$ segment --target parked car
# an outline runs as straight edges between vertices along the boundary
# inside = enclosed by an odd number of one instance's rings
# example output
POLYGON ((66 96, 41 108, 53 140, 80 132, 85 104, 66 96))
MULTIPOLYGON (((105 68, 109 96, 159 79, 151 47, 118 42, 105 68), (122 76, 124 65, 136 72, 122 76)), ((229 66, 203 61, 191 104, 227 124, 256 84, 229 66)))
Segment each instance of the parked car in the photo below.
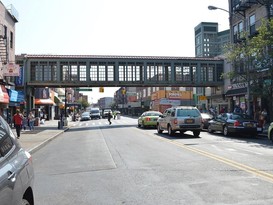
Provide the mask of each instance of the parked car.
POLYGON ((202 121, 202 129, 207 129, 209 124, 209 121, 213 119, 213 115, 212 115, 208 113, 201 113, 202 121))
POLYGON ((162 113, 158 111, 147 111, 143 113, 142 113, 140 117, 138 119, 138 127, 142 127, 141 126, 144 128, 149 127, 156 127, 157 123, 157 121, 160 115, 162 115, 162 113))
POLYGON ((268 128, 268 139, 272 141, 273 144, 273 122, 271 122, 268 128))
POLYGON ((86 121, 91 120, 90 113, 88 112, 83 112, 81 115, 81 117, 80 121, 86 121))
POLYGON ((0 205, 34 205, 33 185, 34 183, 34 172, 31 154, 22 148, 9 126, 4 119, 0 116, 0 205))
POLYGON ((110 109, 105 109, 103 112, 103 116, 101 117, 106 118, 107 118, 110 111, 111 116, 112 114, 112 110, 110 109))
POLYGON ((216 131, 220 131, 221 132, 226 136, 233 133, 255 136, 258 134, 257 127, 258 122, 255 120, 250 116, 245 114, 233 113, 222 113, 214 118, 213 120, 209 121, 208 132, 212 133, 216 131))
POLYGON ((157 133, 161 133, 165 130, 167 130, 169 135, 172 136, 176 131, 180 131, 182 134, 187 131, 192 131, 195 137, 198 137, 201 131, 202 119, 200 111, 195 107, 191 106, 177 106, 179 107, 174 107, 166 109, 163 114, 164 115, 161 115, 157 122, 157 133))

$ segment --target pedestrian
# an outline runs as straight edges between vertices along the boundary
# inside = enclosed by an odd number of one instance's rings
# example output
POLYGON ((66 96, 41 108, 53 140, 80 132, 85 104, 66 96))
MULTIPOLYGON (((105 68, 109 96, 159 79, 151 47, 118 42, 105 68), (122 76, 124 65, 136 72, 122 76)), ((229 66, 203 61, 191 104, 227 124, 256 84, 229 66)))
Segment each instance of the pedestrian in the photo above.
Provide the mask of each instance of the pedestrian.
POLYGON ((16 131, 17 136, 18 140, 20 138, 21 128, 22 130, 23 119, 24 117, 21 113, 19 109, 18 110, 17 108, 16 113, 13 117, 13 119, 16 131))
POLYGON ((117 114, 115 110, 113 113, 113 115, 114 121, 116 118, 116 114, 117 114))
POLYGON ((25 131, 26 129, 26 128, 28 125, 28 119, 26 115, 26 113, 24 113, 23 116, 23 122, 22 127, 25 131))
POLYGON ((261 117, 263 120, 263 127, 265 130, 265 125, 267 121, 267 116, 268 114, 266 109, 264 108, 262 112, 261 113, 261 117))
POLYGON ((34 130, 34 125, 35 117, 33 113, 32 112, 31 110, 28 116, 29 129, 32 130, 34 130))
POLYGON ((112 115, 110 111, 108 113, 108 117, 107 115, 109 124, 110 125, 113 123, 111 121, 112 115))

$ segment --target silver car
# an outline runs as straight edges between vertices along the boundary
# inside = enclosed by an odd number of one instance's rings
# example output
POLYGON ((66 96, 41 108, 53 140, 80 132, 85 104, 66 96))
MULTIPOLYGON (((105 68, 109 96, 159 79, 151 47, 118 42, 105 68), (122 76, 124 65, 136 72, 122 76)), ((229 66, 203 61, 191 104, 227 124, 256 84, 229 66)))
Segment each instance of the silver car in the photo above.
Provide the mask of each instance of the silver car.
POLYGON ((187 131, 192 131, 195 137, 198 137, 202 128, 202 119, 200 111, 195 107, 191 106, 177 106, 179 107, 174 107, 166 109, 162 116, 158 119, 157 124, 157 132, 162 134, 163 130, 167 130, 169 135, 172 136, 176 131, 180 131, 181 135, 182 134, 187 131))
POLYGON ((34 179, 34 173, 31 155, 21 147, 18 141, 9 126, 4 119, 0 116, 0 205, 34 205, 33 187, 34 179))

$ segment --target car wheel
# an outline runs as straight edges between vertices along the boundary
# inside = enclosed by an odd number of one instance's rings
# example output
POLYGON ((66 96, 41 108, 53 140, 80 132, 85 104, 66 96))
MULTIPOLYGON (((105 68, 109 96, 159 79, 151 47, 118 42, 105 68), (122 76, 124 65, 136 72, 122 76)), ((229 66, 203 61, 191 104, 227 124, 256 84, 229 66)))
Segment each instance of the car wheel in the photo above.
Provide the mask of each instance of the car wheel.
POLYGON ((193 131, 194 137, 199 137, 200 133, 200 131, 193 131))
POLYGON ((30 204, 26 199, 22 199, 22 201, 21 205, 30 205, 30 204))
POLYGON ((160 134, 164 131, 160 129, 160 125, 158 123, 157 125, 157 132, 160 134))
POLYGON ((208 126, 208 131, 209 133, 213 133, 214 132, 211 127, 211 125, 208 126))
POLYGON ((223 131, 224 136, 228 136, 229 132, 228 134, 228 130, 227 126, 224 126, 223 131))
POLYGON ((169 136, 173 136, 175 132, 172 130, 171 125, 168 125, 168 132, 169 136))
POLYGON ((146 124, 145 126, 144 121, 142 121, 142 124, 143 128, 146 128, 146 124))
POLYGON ((138 127, 142 127, 141 126, 138 122, 138 127))

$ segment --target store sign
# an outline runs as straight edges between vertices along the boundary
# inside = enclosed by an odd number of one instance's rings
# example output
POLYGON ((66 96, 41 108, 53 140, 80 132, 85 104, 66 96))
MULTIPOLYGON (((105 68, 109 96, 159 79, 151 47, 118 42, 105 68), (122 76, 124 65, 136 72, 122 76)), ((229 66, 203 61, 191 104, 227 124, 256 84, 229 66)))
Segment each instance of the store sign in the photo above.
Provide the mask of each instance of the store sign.
POLYGON ((181 97, 181 92, 177 91, 169 91, 168 94, 169 98, 176 98, 180 99, 181 97))
POLYGON ((180 104, 180 100, 174 100, 164 99, 160 99, 160 105, 166 105, 179 106, 180 104))
POLYGON ((247 83, 235 83, 237 84, 233 84, 232 87, 234 89, 242 88, 247 87, 247 83))
POLYGON ((20 69, 18 64, 8 63, 10 64, 3 65, 3 75, 6 76, 19 76, 20 74, 20 69))

